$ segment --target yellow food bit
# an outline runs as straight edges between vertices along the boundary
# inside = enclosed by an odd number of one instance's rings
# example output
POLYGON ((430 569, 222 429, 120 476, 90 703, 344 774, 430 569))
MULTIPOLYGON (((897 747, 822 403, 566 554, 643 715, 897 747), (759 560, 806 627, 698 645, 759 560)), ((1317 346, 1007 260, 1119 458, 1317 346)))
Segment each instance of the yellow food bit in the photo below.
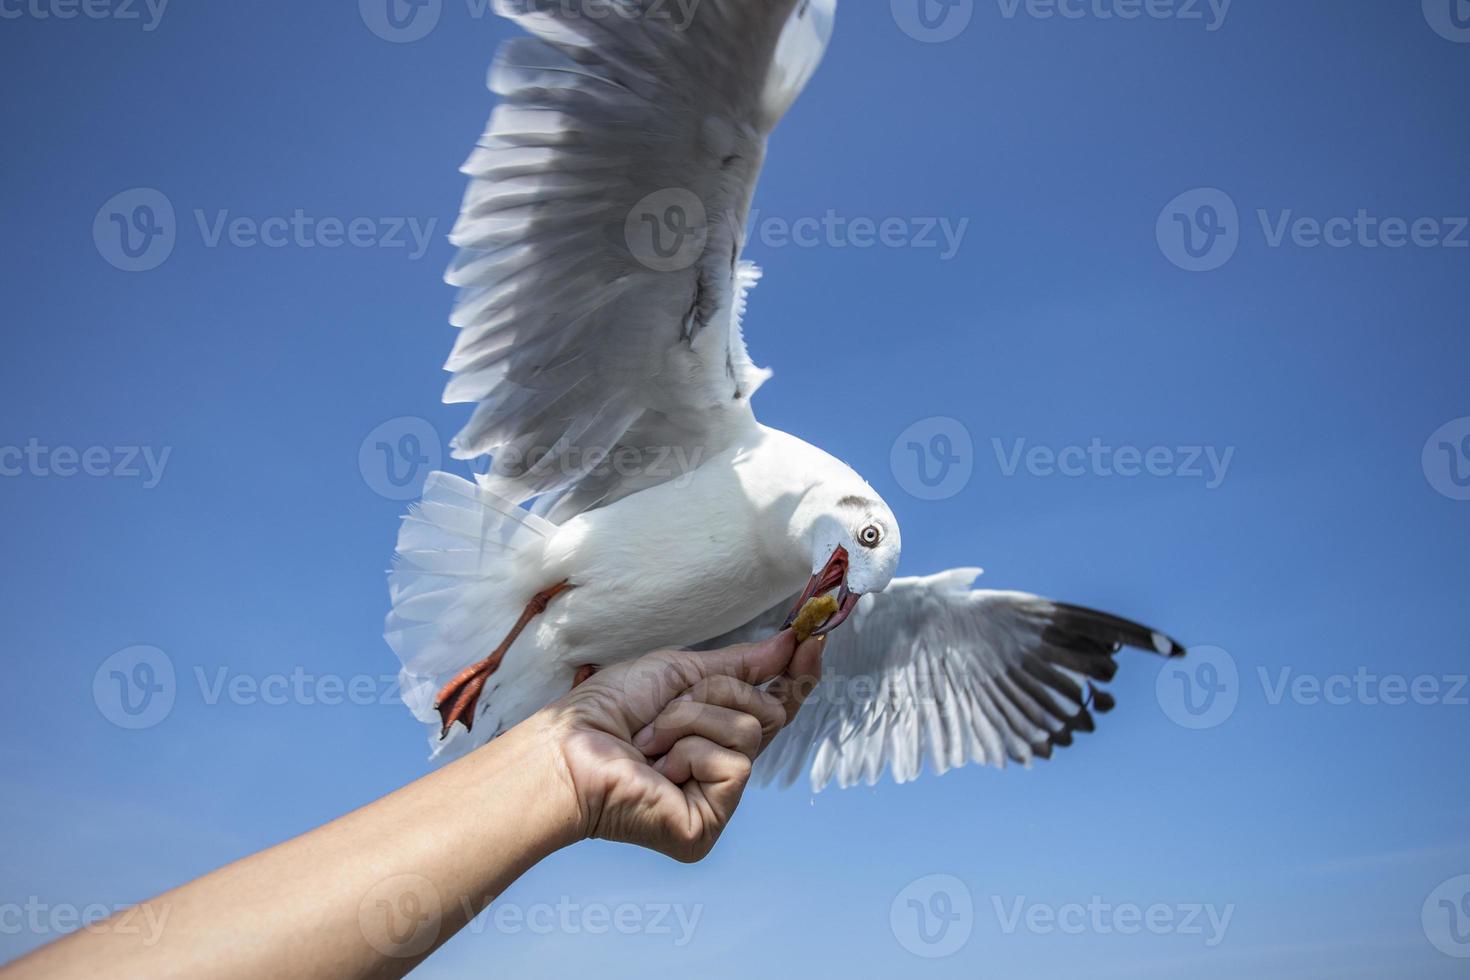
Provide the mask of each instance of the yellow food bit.
POLYGON ((823 595, 810 600, 803 606, 793 624, 798 642, 804 642, 829 618, 839 610, 839 604, 832 595, 823 595))

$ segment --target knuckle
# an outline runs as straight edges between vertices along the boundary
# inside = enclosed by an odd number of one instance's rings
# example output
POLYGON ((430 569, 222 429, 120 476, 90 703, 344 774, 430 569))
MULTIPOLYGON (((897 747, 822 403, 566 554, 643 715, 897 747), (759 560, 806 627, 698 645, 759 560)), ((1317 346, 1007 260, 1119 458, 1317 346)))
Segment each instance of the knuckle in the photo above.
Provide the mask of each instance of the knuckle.
POLYGON ((749 714, 738 714, 736 724, 736 733, 744 743, 758 740, 764 733, 764 726, 761 720, 749 714))
POLYGON ((668 729, 683 729, 695 723, 705 707, 703 703, 697 700, 678 700, 669 704, 660 715, 660 727, 668 729))
POLYGON ((727 675, 718 675, 709 679, 709 691, 711 696, 719 698, 723 702, 729 702, 738 698, 738 684, 735 679, 727 675))

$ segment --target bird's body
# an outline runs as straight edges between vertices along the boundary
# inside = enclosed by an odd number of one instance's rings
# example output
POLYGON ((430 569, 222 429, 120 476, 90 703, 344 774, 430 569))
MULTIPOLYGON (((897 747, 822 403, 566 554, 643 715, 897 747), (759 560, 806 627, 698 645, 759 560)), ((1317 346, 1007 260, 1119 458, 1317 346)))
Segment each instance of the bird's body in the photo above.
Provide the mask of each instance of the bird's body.
POLYGON ((557 529, 547 546, 547 578, 574 586, 549 614, 544 628, 557 631, 572 664, 606 665, 641 655, 652 648, 691 645, 738 628, 799 591, 811 575, 810 549, 801 532, 799 505, 817 489, 842 486, 877 497, 853 470, 823 451, 781 431, 754 425, 747 437, 680 477, 572 518, 557 529))
POLYGON ((849 466, 799 438, 753 422, 733 445, 661 483, 556 524, 509 505, 465 481, 437 473, 408 525, 393 583, 399 622, 407 616, 445 616, 449 610, 424 610, 404 600, 423 593, 441 599, 445 591, 423 566, 456 554, 472 558, 476 582, 457 583, 459 604, 469 612, 463 645, 416 647, 413 631, 390 628, 389 636, 411 675, 436 678, 410 699, 420 716, 431 723, 444 665, 456 667, 454 652, 478 650, 537 594, 562 584, 564 588, 514 641, 482 698, 492 732, 514 725, 549 700, 569 690, 580 667, 617 664, 658 648, 691 646, 742 627, 800 591, 813 574, 812 549, 834 548, 818 541, 828 500, 847 499, 855 522, 883 521, 896 532, 896 522, 875 492, 849 466))
MULTIPOLYGON (((750 399, 770 375, 750 361, 742 330, 746 299, 760 272, 739 255, 769 134, 813 75, 830 39, 837 0, 701 0, 684 23, 670 21, 663 0, 624 0, 610 17, 602 0, 565 0, 548 6, 496 0, 496 9, 532 34, 503 46, 489 79, 502 101, 464 170, 472 179, 452 240, 462 249, 446 278, 462 290, 450 320, 461 332, 445 368, 453 372, 444 399, 478 406, 453 445, 458 458, 492 457, 493 467, 474 482, 434 473, 399 536, 387 637, 403 663, 403 699, 430 728, 436 756, 453 756, 495 736, 569 690, 585 672, 665 647, 727 642, 782 628, 813 597, 830 610, 823 685, 763 759, 763 778, 811 770, 813 785, 916 776, 925 752, 937 772, 972 761, 996 764, 1045 757, 1113 703, 1093 682, 1110 679, 1123 644, 1174 656, 1183 650, 1165 636, 1116 617, 1023 595, 970 589, 977 571, 963 569, 921 579, 894 579, 902 545, 897 520, 882 499, 848 466, 807 442, 756 422, 750 399)), ((844 403, 864 399, 871 380, 824 373, 812 396, 816 420, 842 419, 844 403)))

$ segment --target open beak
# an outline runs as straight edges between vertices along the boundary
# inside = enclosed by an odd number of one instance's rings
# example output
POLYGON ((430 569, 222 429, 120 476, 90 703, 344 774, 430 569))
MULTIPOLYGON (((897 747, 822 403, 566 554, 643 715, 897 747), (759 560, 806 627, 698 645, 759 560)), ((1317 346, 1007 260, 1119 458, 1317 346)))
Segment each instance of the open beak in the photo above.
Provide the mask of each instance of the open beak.
POLYGON ((812 635, 823 636, 835 630, 850 616, 862 595, 850 591, 846 582, 849 559, 846 549, 838 545, 824 567, 812 576, 783 625, 783 629, 790 628, 803 607, 812 599, 827 594, 836 588, 838 608, 812 635))

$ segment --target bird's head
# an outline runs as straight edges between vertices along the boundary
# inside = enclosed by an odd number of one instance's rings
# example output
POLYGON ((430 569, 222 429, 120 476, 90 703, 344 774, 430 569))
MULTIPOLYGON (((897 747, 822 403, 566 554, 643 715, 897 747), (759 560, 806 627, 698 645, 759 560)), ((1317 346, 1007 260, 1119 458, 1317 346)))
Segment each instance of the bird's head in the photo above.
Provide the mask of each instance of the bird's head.
POLYGON ((803 535, 811 560, 811 577, 788 618, 787 627, 810 599, 831 593, 838 602, 838 609, 813 635, 823 635, 835 629, 849 617, 862 595, 883 591, 896 573, 901 551, 901 538, 897 522, 888 506, 864 483, 861 492, 824 492, 820 487, 815 493, 820 499, 813 508, 804 508, 811 517, 803 535))

